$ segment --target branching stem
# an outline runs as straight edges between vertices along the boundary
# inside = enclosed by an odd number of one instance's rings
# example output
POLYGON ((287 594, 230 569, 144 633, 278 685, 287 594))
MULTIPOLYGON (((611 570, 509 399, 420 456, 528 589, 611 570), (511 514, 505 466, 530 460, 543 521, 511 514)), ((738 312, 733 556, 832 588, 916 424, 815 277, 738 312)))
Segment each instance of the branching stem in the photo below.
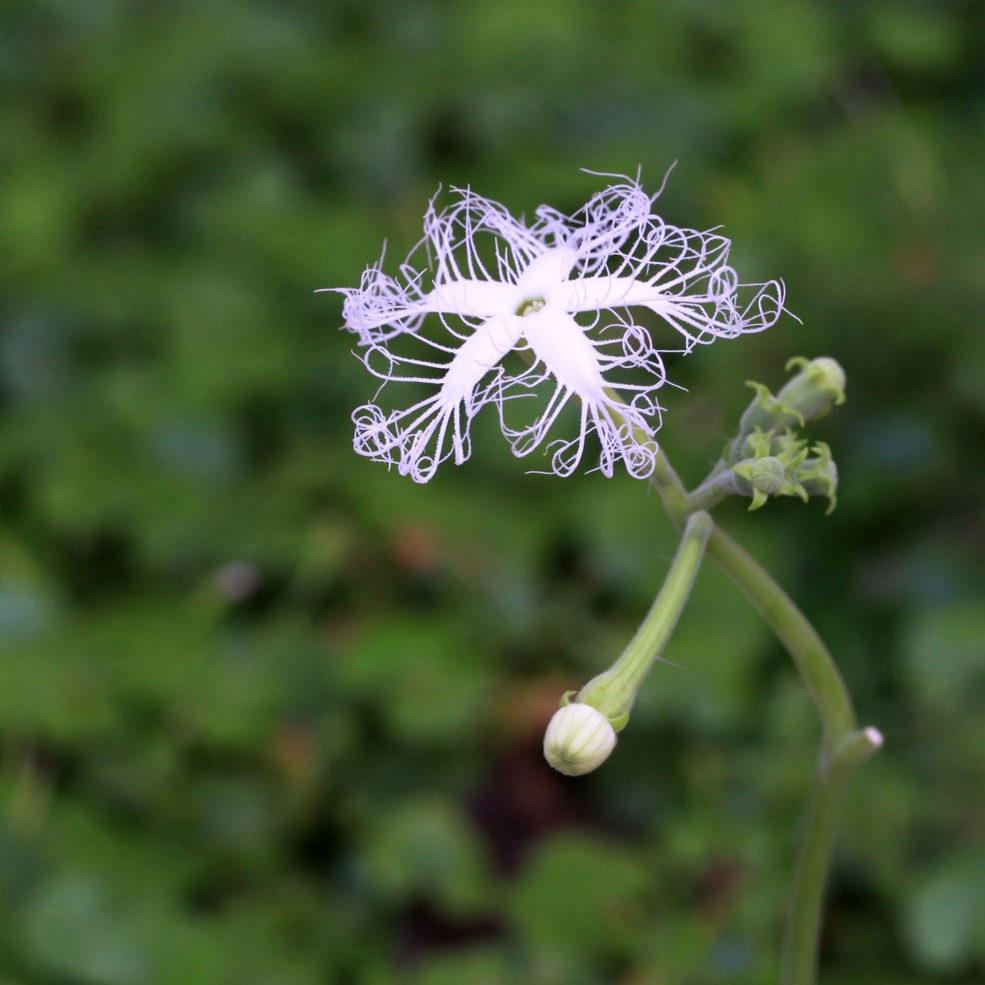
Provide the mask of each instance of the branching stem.
MULTIPOLYGON (((851 699, 830 652, 804 614, 770 575, 719 527, 713 528, 705 550, 770 626, 793 660, 818 713, 822 735, 814 789, 790 895, 781 966, 781 985, 814 985, 817 979, 818 950, 824 893, 846 785, 853 769, 882 745, 882 737, 876 728, 858 729, 851 699)), ((657 467, 651 480, 672 520, 680 530, 693 510, 711 508, 718 497, 712 495, 690 496, 662 450, 657 452, 657 467)))

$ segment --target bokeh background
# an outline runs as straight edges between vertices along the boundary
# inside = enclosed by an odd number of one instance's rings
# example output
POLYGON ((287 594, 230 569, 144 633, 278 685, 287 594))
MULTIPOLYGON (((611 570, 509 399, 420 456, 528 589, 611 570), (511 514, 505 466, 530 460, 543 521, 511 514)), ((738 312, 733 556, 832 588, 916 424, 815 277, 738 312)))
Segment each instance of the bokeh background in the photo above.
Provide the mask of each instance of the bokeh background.
POLYGON ((0 974, 3 985, 413 985, 762 983, 774 981, 783 908, 818 742, 816 720, 786 657, 721 574, 708 569, 611 762, 590 778, 562 779, 540 759, 541 732, 561 693, 607 666, 630 636, 664 574, 676 540, 655 496, 630 478, 528 476, 486 421, 467 467, 447 466, 423 488, 352 454, 350 412, 374 390, 341 326, 341 298, 314 288, 353 285, 387 239, 394 260, 418 240, 423 209, 438 185, 465 184, 526 214, 543 201, 570 212, 600 186, 579 168, 636 174, 652 189, 677 161, 659 208, 670 223, 726 229, 743 279, 784 278, 794 313, 769 333, 704 349, 672 365, 662 443, 688 481, 698 482, 734 427, 754 378, 779 388, 789 356, 831 354, 847 368, 850 400, 811 432, 832 445, 843 476, 838 511, 782 500, 753 515, 726 503, 721 521, 782 580, 833 646, 865 721, 883 729, 887 747, 854 781, 833 874, 823 948, 824 980, 832 985, 971 984, 985 979, 985 608, 982 603, 985 388, 985 61, 985 7, 977 2, 755 0, 658 2, 385 0, 9 0, 0 7, 0 974))

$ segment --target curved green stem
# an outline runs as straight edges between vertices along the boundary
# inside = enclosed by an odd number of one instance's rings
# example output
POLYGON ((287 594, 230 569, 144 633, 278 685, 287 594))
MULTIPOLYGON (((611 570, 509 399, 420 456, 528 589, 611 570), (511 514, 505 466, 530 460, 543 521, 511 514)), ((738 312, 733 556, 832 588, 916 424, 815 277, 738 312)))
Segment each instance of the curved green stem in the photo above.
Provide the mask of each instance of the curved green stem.
POLYGON ((798 858, 789 900, 783 945, 780 982, 784 985, 807 985, 816 981, 819 938, 822 921, 824 892, 846 787, 851 771, 849 764, 841 763, 834 768, 827 768, 821 763, 816 777, 801 848, 798 858))
MULTIPOLYGON (((781 973, 781 985, 812 985, 816 982, 818 949, 824 893, 846 784, 854 767, 880 747, 883 738, 875 728, 858 731, 852 702, 832 656, 807 618, 773 578, 720 528, 714 528, 705 549, 771 627, 795 663, 821 720, 822 744, 814 790, 792 886, 785 929, 781 973)), ((663 452, 659 450, 653 484, 673 522, 680 528, 686 521, 690 509, 714 506, 714 496, 690 496, 663 452)))
POLYGON ((812 985, 816 980, 818 950, 824 894, 845 788, 853 768, 881 746, 882 738, 876 729, 858 730, 852 702, 832 656, 808 620, 772 577, 719 528, 709 540, 708 553, 747 597, 782 642, 795 663, 818 712, 822 728, 822 746, 812 799, 791 891, 784 938, 781 981, 785 985, 812 985))
POLYGON ((721 529, 717 528, 709 541, 708 552, 732 581, 746 596, 783 644, 794 661, 812 698, 821 720, 825 750, 830 753, 841 740, 857 729, 855 714, 845 685, 830 653, 806 617, 772 577, 721 529))
POLYGON ((667 644, 689 597, 704 555, 706 544, 713 528, 711 517, 706 512, 697 512, 688 516, 677 552, 661 588, 635 635, 611 668, 593 678, 579 691, 575 700, 592 706, 607 716, 617 733, 626 725, 638 688, 667 644))
MULTIPOLYGON (((742 591, 778 637, 794 661, 816 706, 822 725, 825 747, 829 752, 857 728, 852 703, 833 658, 813 627, 797 606, 769 574, 720 528, 716 527, 709 538, 707 550, 734 584, 742 591)), ((686 524, 688 499, 685 488, 663 452, 659 450, 657 474, 661 477, 653 483, 673 521, 679 526, 686 524)))
POLYGON ((708 480, 699 487, 690 492, 687 496, 684 506, 687 511, 699 509, 709 510, 736 492, 735 488, 727 488, 732 477, 732 473, 726 471, 708 480))
MULTIPOLYGON (((882 735, 874 728, 858 730, 853 705, 836 664, 811 623, 775 580, 720 528, 714 528, 705 549, 771 627, 795 663, 821 720, 822 740, 814 791, 792 886, 785 929, 781 973, 781 985, 815 985, 818 950, 824 893, 845 787, 852 770, 882 745, 882 735)), ((710 508, 717 501, 714 490, 690 496, 662 450, 656 449, 656 467, 651 480, 669 516, 679 529, 684 527, 692 510, 710 508)))

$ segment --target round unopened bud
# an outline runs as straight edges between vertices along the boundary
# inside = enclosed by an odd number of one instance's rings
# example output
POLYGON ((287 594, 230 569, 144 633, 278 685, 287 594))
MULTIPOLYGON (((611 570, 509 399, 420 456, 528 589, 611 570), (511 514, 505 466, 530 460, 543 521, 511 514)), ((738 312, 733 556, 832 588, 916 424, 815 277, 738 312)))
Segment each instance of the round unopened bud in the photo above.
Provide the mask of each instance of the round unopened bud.
POLYGON ((583 775, 594 770, 608 758, 616 744, 616 733, 606 716, 592 706, 578 702, 573 702, 557 711, 548 725, 544 739, 544 753, 549 765, 569 776, 583 775))
POLYGON ((752 463, 749 473, 749 481, 753 488, 761 491, 770 495, 777 495, 784 486, 786 479, 786 470, 782 461, 777 456, 767 456, 757 459, 752 463))

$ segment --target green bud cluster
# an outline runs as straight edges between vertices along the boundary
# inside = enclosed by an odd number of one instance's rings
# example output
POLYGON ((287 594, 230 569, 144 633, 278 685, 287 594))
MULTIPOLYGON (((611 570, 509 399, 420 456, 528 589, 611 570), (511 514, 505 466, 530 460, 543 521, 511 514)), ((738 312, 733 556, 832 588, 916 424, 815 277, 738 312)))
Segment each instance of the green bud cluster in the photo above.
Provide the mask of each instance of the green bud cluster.
POLYGON ((756 395, 741 417, 737 436, 727 445, 722 458, 705 481, 691 496, 694 505, 707 505, 730 495, 751 497, 750 509, 758 509, 773 496, 797 496, 805 501, 814 496, 825 496, 829 502, 828 513, 835 509, 838 472, 829 447, 823 442, 810 443, 798 433, 808 422, 823 417, 835 406, 844 402, 846 378, 843 368, 832 358, 822 357, 811 360, 798 356, 788 362, 787 369, 797 371, 775 396, 761 383, 749 382, 756 395))
POLYGON ((730 473, 741 481, 735 483, 735 491, 753 497, 749 510, 759 509, 770 496, 798 496, 806 503, 811 496, 825 496, 829 501, 828 514, 835 508, 838 473, 828 445, 822 441, 811 445, 790 429, 780 433, 758 431, 746 440, 745 447, 749 457, 733 465, 730 473), (742 482, 749 488, 743 489, 742 482))
POLYGON ((756 396, 741 417, 738 436, 730 443, 725 460, 732 465, 748 457, 745 453, 745 441, 758 432, 782 433, 823 417, 835 406, 845 402, 846 375, 839 363, 830 357, 821 357, 811 360, 797 356, 787 363, 788 371, 794 366, 799 370, 775 396, 762 384, 751 381, 747 384, 754 389, 756 396))

